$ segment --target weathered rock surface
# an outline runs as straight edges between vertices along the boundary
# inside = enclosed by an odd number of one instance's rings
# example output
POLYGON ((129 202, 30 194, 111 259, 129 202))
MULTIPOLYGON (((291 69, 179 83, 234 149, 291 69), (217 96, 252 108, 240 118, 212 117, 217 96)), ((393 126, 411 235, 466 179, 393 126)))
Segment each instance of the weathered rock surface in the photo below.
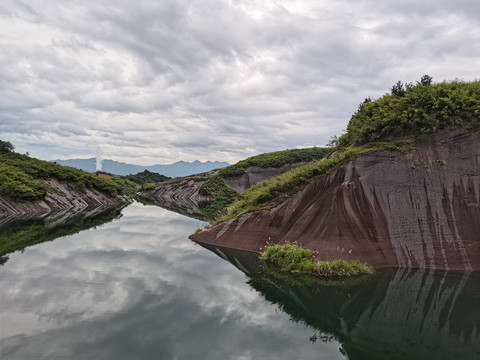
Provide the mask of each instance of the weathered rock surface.
POLYGON ((367 153, 340 167, 325 177, 313 179, 308 185, 275 208, 245 214, 193 236, 192 240, 203 243, 250 251, 258 251, 268 243, 299 242, 304 246, 318 251, 317 258, 321 260, 342 259, 353 259, 365 262, 376 268, 397 266, 401 267, 474 270, 480 270, 480 135, 457 131, 433 137, 406 154, 387 152, 367 153))
MULTIPOLYGON (((199 188, 207 179, 211 175, 215 173, 214 171, 194 175, 165 181, 159 184, 153 190, 141 192, 142 196, 152 201, 156 204, 164 208, 185 214, 185 215, 201 219, 205 219, 200 206, 203 202, 210 202, 214 200, 207 196, 203 196, 199 194, 199 188)), ((237 192, 241 193, 250 187, 259 182, 274 176, 277 176, 293 168, 296 164, 291 164, 276 168, 267 168, 251 167, 247 168, 244 174, 238 177, 226 179, 227 184, 237 192)))
POLYGON ((119 198, 112 197, 97 190, 89 189, 82 191, 72 184, 67 182, 62 182, 55 179, 49 179, 44 182, 58 191, 58 193, 49 193, 44 199, 32 201, 18 201, 4 196, 0 196, 0 226, 5 224, 13 220, 34 218, 53 217, 59 221, 65 221, 65 217, 69 217, 81 212, 88 216, 90 211, 94 212, 98 212, 104 209, 117 206, 126 201, 119 198))

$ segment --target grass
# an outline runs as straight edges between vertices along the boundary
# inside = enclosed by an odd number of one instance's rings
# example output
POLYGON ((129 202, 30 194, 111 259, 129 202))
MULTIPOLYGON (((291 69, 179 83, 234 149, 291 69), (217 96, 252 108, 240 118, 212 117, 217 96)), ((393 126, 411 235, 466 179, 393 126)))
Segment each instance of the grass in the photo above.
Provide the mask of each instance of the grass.
POLYGON ((0 194, 9 196, 18 200, 33 200, 43 198, 49 192, 55 192, 52 188, 45 185, 41 180, 51 178, 74 183, 81 190, 92 189, 96 189, 109 194, 113 196, 126 194, 131 195, 137 191, 138 185, 127 180, 117 178, 107 179, 80 170, 50 162, 44 161, 20 154, 12 152, 2 152, 0 155, 0 194))
POLYGON ((313 147, 314 148, 294 149, 274 152, 257 155, 238 162, 238 163, 221 169, 217 172, 222 178, 237 177, 245 173, 245 170, 249 167, 258 167, 262 168, 273 167, 280 167, 284 165, 311 161, 321 159, 331 154, 334 150, 333 148, 329 148, 313 147))
POLYGON ((225 215, 218 219, 219 223, 236 217, 244 213, 258 209, 262 205, 277 199, 285 199, 291 192, 296 190, 300 186, 304 184, 311 178, 325 175, 338 166, 354 158, 360 154, 371 151, 381 149, 379 146, 370 148, 347 148, 328 159, 313 161, 309 164, 301 165, 276 177, 270 178, 259 183, 251 187, 241 194, 231 205, 227 207, 225 215))
POLYGON ((354 276, 369 275, 373 274, 373 269, 367 265, 354 261, 341 260, 325 261, 316 263, 313 256, 314 252, 311 250, 303 248, 295 243, 287 243, 283 245, 271 245, 267 246, 261 256, 262 260, 274 266, 281 272, 286 272, 304 274, 309 274, 322 277, 349 277, 354 276))
POLYGON ((347 131, 340 139, 340 146, 356 146, 375 141, 403 137, 412 135, 417 136, 424 136, 435 132, 439 130, 454 127, 462 127, 474 130, 480 128, 480 81, 469 82, 453 81, 427 85, 421 84, 406 86, 403 91, 398 92, 393 91, 374 101, 369 99, 360 105, 357 111, 352 117, 347 127, 347 131))

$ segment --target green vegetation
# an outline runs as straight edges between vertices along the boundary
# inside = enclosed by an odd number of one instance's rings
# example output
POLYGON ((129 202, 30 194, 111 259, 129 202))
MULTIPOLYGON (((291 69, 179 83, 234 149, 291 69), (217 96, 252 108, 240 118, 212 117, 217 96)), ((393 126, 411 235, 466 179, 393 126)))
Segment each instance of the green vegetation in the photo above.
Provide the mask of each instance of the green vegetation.
POLYGON ((157 173, 146 170, 142 171, 144 172, 140 172, 134 175, 132 175, 120 176, 120 178, 128 180, 133 182, 141 186, 142 186, 148 183, 158 183, 172 178, 157 173))
POLYGON ((474 130, 480 129, 480 81, 468 82, 455 81, 433 84, 431 77, 425 74, 416 85, 398 83, 392 87, 392 91, 374 102, 369 98, 359 105, 357 112, 353 115, 348 125, 346 134, 340 137, 339 146, 356 146, 376 141, 403 138, 410 136, 416 137, 433 133, 439 130, 454 127, 463 127, 474 130))
POLYGON ((156 187, 155 183, 146 183, 139 189, 142 191, 148 191, 152 190, 156 187))
POLYGON ((74 234, 87 229, 103 224, 121 216, 121 206, 117 208, 105 211, 94 216, 86 217, 80 215, 71 219, 66 223, 58 224, 52 227, 49 223, 43 220, 25 221, 14 222, 2 227, 0 234, 0 256, 16 251, 21 250, 29 246, 53 240, 59 237, 74 234))
POLYGON ((334 149, 330 148, 324 148, 312 147, 314 148, 294 149, 262 154, 248 158, 237 163, 219 170, 218 174, 224 178, 241 176, 245 171, 246 168, 251 167, 259 167, 263 168, 272 167, 280 167, 284 165, 305 162, 309 162, 313 160, 321 159, 332 153, 334 149))
POLYGON ((267 246, 261 257, 264 261, 273 265, 283 272, 289 272, 305 274, 311 274, 317 276, 332 276, 345 277, 367 275, 373 274, 373 269, 367 265, 355 261, 337 260, 320 262, 316 263, 313 254, 312 250, 305 249, 294 243, 288 243, 284 245, 275 245, 267 246))
POLYGON ((19 200, 30 200, 39 199, 45 196, 49 192, 55 192, 55 190, 47 186, 40 181, 42 179, 54 178, 59 180, 73 182, 79 189, 84 190, 88 188, 95 189, 105 192, 113 196, 125 194, 133 194, 138 186, 134 183, 117 178, 107 179, 76 169, 59 165, 55 163, 40 160, 24 155, 11 152, 0 152, 0 194, 6 195, 19 200))
POLYGON ((275 245, 267 246, 261 257, 265 261, 274 264, 282 271, 297 272, 304 272, 311 273, 317 268, 313 256, 313 250, 305 249, 295 244, 288 243, 284 245, 275 245))
POLYGON ((334 168, 343 163, 354 158, 362 153, 378 149, 379 148, 347 148, 330 158, 311 162, 310 164, 302 165, 278 176, 263 181, 251 187, 241 194, 235 202, 228 206, 226 215, 219 219, 219 222, 227 220, 249 211, 255 210, 261 205, 276 199, 285 199, 290 193, 294 191, 300 186, 306 183, 308 179, 327 174, 334 168))
POLYGON ((207 201, 199 203, 200 211, 209 219, 216 219, 224 209, 235 200, 238 195, 236 191, 229 187, 223 178, 218 175, 212 175, 199 187, 199 194, 213 198, 213 201, 207 201))
POLYGON ((0 153, 8 152, 12 152, 14 151, 14 147, 13 144, 7 141, 0 140, 0 153))

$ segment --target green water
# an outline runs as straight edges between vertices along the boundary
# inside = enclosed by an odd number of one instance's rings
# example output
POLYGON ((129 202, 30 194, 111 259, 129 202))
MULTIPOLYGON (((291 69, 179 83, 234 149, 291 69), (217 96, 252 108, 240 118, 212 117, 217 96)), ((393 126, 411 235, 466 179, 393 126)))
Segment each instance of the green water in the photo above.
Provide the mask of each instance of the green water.
POLYGON ((480 359, 480 278, 478 274, 399 270, 382 271, 374 278, 354 284, 295 286, 257 272, 256 260, 248 254, 217 249, 206 249, 190 241, 187 236, 205 223, 156 207, 136 203, 124 209, 113 221, 79 232, 29 247, 11 254, 0 268, 0 359, 318 359, 480 359))

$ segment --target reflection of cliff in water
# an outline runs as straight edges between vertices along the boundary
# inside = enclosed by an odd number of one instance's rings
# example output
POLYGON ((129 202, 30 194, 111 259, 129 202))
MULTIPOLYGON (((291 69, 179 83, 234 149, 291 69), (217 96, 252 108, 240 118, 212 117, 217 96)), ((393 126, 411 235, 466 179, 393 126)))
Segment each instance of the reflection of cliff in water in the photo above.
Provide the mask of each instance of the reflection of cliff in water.
POLYGON ((480 273, 435 271, 431 270, 391 269, 378 272, 377 275, 362 282, 340 285, 292 286, 261 274, 251 254, 226 249, 209 248, 219 255, 229 261, 250 276, 249 284, 271 302, 276 304, 296 321, 303 322, 312 327, 314 333, 310 341, 321 340, 332 338, 337 340, 343 345, 341 351, 350 359, 480 359, 480 277, 480 273))
POLYGON ((55 214, 57 215, 34 220, 20 220, 8 222, 0 227, 0 265, 3 265, 8 259, 6 254, 23 249, 29 246, 53 240, 59 237, 75 234, 79 232, 111 221, 121 216, 121 211, 124 206, 114 208, 96 207, 91 207, 82 212, 55 214))

